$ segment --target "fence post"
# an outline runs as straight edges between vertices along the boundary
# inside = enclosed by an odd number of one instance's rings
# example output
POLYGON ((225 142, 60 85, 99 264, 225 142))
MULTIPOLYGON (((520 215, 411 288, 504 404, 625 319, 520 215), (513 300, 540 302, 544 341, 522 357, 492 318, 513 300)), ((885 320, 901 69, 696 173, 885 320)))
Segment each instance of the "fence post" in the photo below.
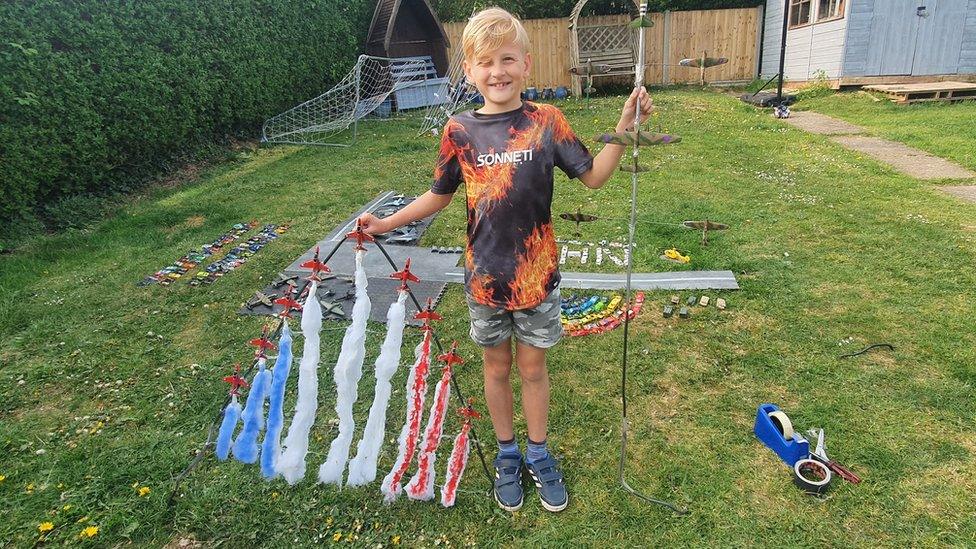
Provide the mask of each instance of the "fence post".
POLYGON ((662 85, 670 85, 670 67, 669 63, 671 44, 671 10, 665 10, 664 15, 663 41, 662 80, 663 80, 662 85))

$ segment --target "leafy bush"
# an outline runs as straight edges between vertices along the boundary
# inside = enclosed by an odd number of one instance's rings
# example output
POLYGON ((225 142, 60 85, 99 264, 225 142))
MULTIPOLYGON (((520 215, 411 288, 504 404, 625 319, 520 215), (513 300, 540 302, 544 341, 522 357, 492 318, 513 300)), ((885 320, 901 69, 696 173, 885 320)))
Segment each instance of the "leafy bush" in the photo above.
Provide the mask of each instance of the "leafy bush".
POLYGON ((368 0, 270 0, 197 2, 192 0, 143 0, 139 2, 17 0, 0 3, 0 163, 0 238, 14 227, 28 226, 61 198, 88 195, 102 196, 133 189, 179 156, 230 135, 256 135, 262 120, 325 90, 343 76, 354 63, 365 37, 373 3, 368 0))

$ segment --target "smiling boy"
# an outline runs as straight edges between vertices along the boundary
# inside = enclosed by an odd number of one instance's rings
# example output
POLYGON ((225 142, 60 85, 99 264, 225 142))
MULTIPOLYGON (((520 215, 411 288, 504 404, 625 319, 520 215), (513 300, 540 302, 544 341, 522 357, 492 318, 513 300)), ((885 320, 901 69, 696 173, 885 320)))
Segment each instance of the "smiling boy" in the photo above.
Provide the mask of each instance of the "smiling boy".
MULTIPOLYGON (((562 113, 554 106, 521 101, 520 95, 532 67, 528 36, 518 19, 500 8, 490 8, 473 15, 462 34, 465 75, 486 100, 482 108, 452 116, 444 127, 432 189, 398 212, 381 220, 368 213, 359 218, 366 232, 378 235, 445 208, 463 181, 467 207, 467 243, 465 255, 465 285, 471 322, 470 336, 483 350, 485 396, 499 448, 494 487, 495 499, 504 510, 515 511, 524 503, 520 476, 524 467, 531 474, 544 509, 561 512, 568 505, 568 494, 559 465, 547 448, 549 391, 546 351, 561 339, 558 257, 551 217, 554 166, 593 189, 601 187, 616 169, 625 147, 610 144, 594 158, 572 130, 562 113), (529 434, 524 458, 515 439, 511 377, 513 335, 515 340, 514 357, 521 381, 522 407, 529 434)), ((616 131, 632 130, 636 103, 640 102, 642 121, 651 113, 651 101, 645 89, 635 89, 624 105, 616 131)))

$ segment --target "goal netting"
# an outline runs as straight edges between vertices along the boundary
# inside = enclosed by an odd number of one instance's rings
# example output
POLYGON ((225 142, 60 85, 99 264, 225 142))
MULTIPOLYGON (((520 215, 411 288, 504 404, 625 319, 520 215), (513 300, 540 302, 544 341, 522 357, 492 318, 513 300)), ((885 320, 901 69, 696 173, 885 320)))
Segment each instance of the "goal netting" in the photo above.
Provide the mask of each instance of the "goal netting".
POLYGON ((354 140, 356 127, 359 120, 375 112, 378 116, 389 116, 396 107, 390 96, 401 90, 416 88, 421 94, 426 91, 427 82, 436 76, 429 59, 424 57, 390 58, 361 55, 353 68, 343 80, 326 92, 267 120, 262 127, 262 142, 281 144, 328 145, 341 145, 333 141, 338 134, 352 127, 354 140))
POLYGON ((418 135, 432 135, 437 137, 449 117, 466 107, 471 101, 475 94, 467 83, 462 67, 463 51, 460 47, 457 47, 450 63, 447 75, 434 92, 439 101, 428 106, 418 135))

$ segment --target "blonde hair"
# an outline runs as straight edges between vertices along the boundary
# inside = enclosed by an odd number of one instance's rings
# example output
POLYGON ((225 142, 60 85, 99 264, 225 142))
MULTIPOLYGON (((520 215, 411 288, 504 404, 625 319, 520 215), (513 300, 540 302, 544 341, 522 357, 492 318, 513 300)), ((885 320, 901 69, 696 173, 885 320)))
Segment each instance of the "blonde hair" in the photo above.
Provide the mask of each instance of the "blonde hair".
POLYGON ((481 11, 471 17, 463 31, 461 45, 466 60, 474 60, 495 51, 507 43, 512 43, 521 48, 523 53, 527 53, 529 48, 529 38, 521 22, 509 12, 499 7, 492 7, 481 11))

